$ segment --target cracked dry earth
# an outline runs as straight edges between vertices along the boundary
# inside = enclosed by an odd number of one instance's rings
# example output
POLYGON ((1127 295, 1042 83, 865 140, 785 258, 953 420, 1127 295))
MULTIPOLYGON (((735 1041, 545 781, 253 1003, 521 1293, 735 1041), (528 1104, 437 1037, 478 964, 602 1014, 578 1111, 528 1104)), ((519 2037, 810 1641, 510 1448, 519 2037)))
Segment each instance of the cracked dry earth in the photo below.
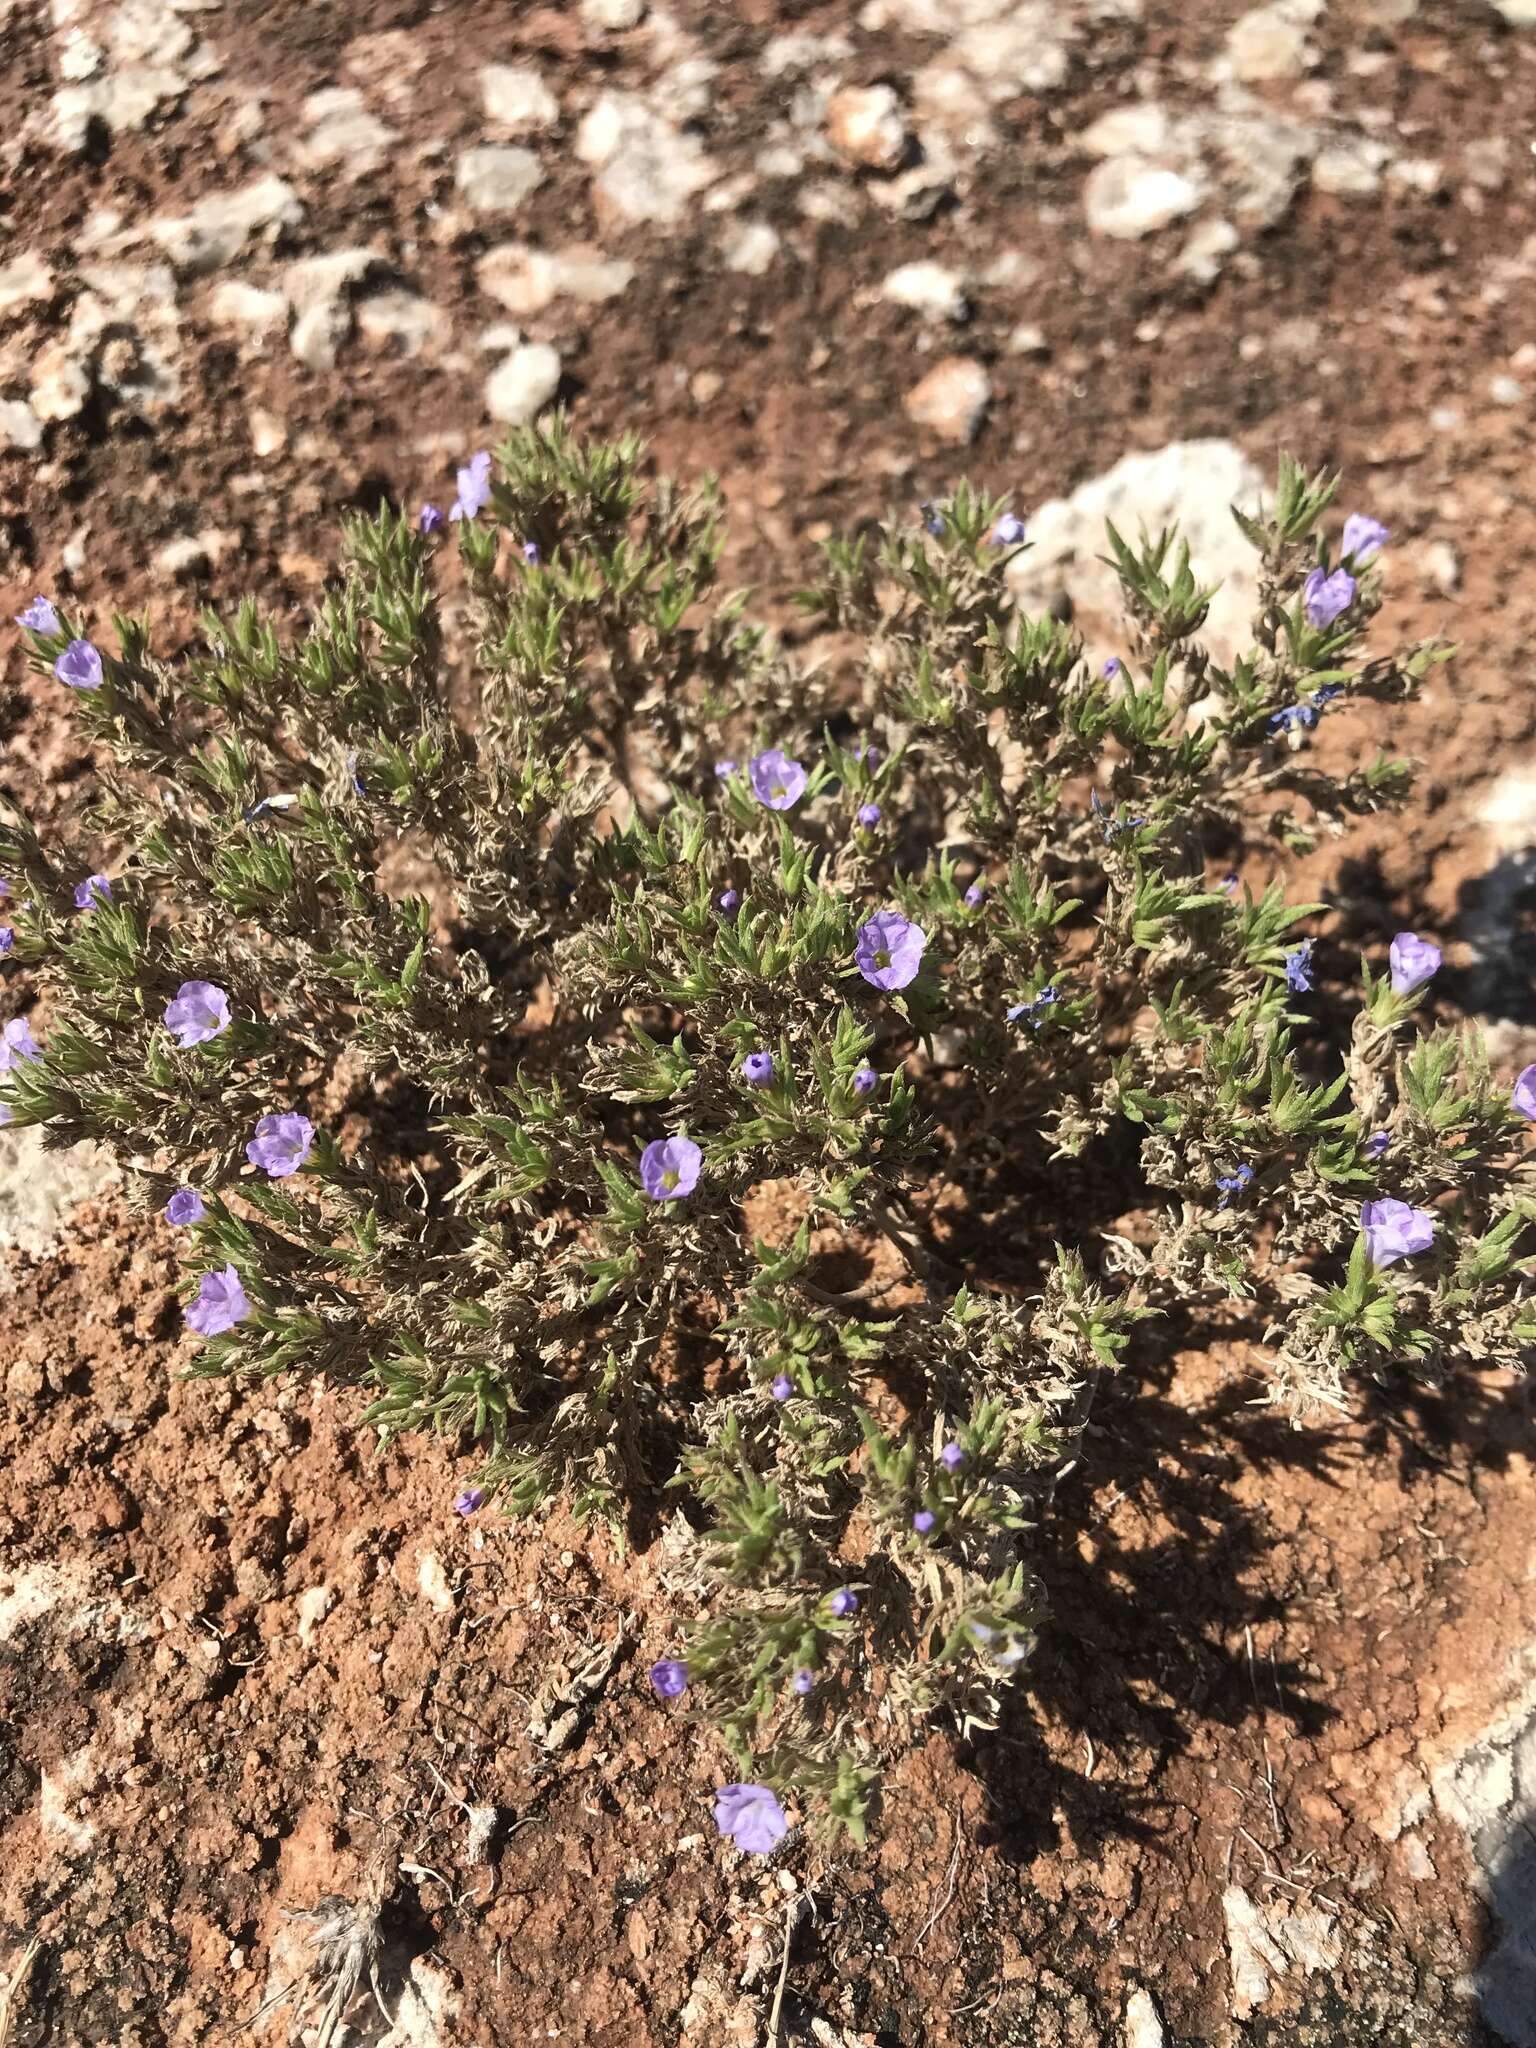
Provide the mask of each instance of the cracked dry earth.
MULTIPOLYGON (((572 1, 0 0, 0 617, 47 589, 96 617, 147 604, 173 646, 205 602, 255 590, 291 621, 321 588, 338 518, 350 506, 441 495, 464 452, 560 399, 584 428, 642 428, 667 466, 721 474, 733 511, 732 570, 780 617, 813 539, 971 476, 1011 495, 1040 544, 1021 574, 1031 603, 1070 596, 1091 635, 1103 629, 1098 522, 1190 514, 1199 567, 1238 579, 1218 628, 1235 632, 1244 593, 1224 514, 1287 448, 1346 469, 1349 501, 1392 525, 1387 630, 1449 633, 1462 653, 1386 736, 1342 715, 1322 743, 1352 754, 1381 738, 1426 764, 1416 809, 1314 854, 1291 878, 1326 898, 1338 964, 1406 922, 1447 942, 1438 1002, 1485 1020, 1511 1067, 1533 1057, 1531 910, 1536 879, 1532 433, 1536 386, 1536 9, 1526 0, 1297 0, 1179 7, 1162 0, 572 1)), ((1148 1347, 1109 1391, 1041 1549, 1056 1616, 1002 1727, 964 1749, 938 1734, 897 1771, 866 1855, 795 1842, 769 1867, 721 1852, 706 1815, 717 1755, 640 1681, 667 1545, 623 1559, 554 1518, 537 1534, 454 1520, 455 1460, 440 1444, 373 1454, 340 1391, 185 1384, 168 1234, 133 1217, 95 1162, 0 1136, 0 1955, 7 2043, 200 2043, 254 2014, 305 1969, 308 1908, 382 1892, 381 2012, 363 1990, 340 2038, 377 2045, 762 2043, 789 1934, 780 2039, 832 2048, 1237 2048, 1453 2048, 1536 2041, 1536 1614, 1529 1403, 1518 1383, 1364 1393, 1335 1424, 1295 1433, 1263 1409, 1259 1335, 1236 1327, 1167 1361, 1148 1347)), ((2 634, 4 783, 50 821, 69 811, 91 770, 58 706, 2 634)), ((248 2038, 282 2041, 291 2014, 273 2009, 248 2038)))

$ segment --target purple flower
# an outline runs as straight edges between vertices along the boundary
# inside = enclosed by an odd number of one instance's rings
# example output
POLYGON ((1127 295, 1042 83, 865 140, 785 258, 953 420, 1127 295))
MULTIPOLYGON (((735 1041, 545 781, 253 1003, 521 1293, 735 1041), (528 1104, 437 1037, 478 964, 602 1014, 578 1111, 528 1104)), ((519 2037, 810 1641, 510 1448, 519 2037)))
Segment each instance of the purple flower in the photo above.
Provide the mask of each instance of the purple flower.
POLYGON ((175 1037, 179 1049, 185 1049, 209 1041, 222 1033, 230 1023, 229 997, 223 989, 206 980, 185 981, 166 1007, 163 1022, 175 1037))
POLYGON ((259 1120, 254 1137, 246 1147, 247 1159, 274 1179, 287 1177, 298 1171, 309 1155, 314 1134, 313 1124, 300 1113, 268 1113, 259 1120))
POLYGON ((1373 1161, 1380 1159, 1391 1146, 1391 1133, 1384 1129, 1375 1132, 1365 1141, 1362 1147, 1363 1156, 1367 1159, 1373 1161))
POLYGON ((477 1486, 470 1486, 460 1491, 456 1496, 453 1503, 453 1511, 464 1518, 476 1513, 483 1505, 486 1497, 484 1489, 477 1486))
POLYGON ((849 1618, 857 1612, 860 1604, 858 1596, 852 1589, 844 1587, 835 1590, 828 1596, 827 1605, 829 1613, 837 1619, 849 1618))
POLYGON ((952 1441, 943 1447, 940 1453, 940 1461, 950 1473, 956 1472, 965 1461, 965 1453, 958 1442, 952 1441))
POLYGON ((112 897, 110 881, 104 874, 97 873, 76 884, 73 893, 74 906, 78 909, 87 911, 110 904, 112 897))
POLYGON ((1428 982, 1438 970, 1442 961, 1441 949, 1431 941, 1421 939, 1413 932, 1403 932, 1394 937, 1389 952, 1391 992, 1400 995, 1410 995, 1428 982))
POLYGON ((999 547, 1013 547, 1023 542, 1026 536, 1025 522, 1016 515, 1009 513, 1001 516, 995 524, 990 537, 992 545, 999 547))
POLYGON ((1344 525, 1341 543, 1341 552, 1344 558, 1353 560, 1357 566, 1363 566, 1374 557, 1390 538, 1390 530, 1372 516, 1356 513, 1348 516, 1344 525))
POLYGON ((814 1689, 814 1674, 809 1668, 801 1667, 795 1671, 791 1680, 792 1689, 797 1695, 806 1696, 814 1689))
POLYGON ((763 1086, 771 1082, 774 1074, 774 1062, 772 1054, 765 1051, 750 1053, 742 1062, 741 1071, 745 1079, 753 1086, 763 1086))
POLYGON ((861 806, 856 814, 858 824, 867 829, 873 828, 880 822, 882 813, 880 807, 872 801, 861 806))
POLYGON ((102 657, 91 642, 81 637, 71 641, 54 663, 54 673, 58 680, 70 687, 83 690, 93 690, 101 686, 104 673, 102 657))
POLYGON ((1297 703, 1281 708, 1271 715, 1268 721, 1268 729, 1272 732, 1286 731, 1291 732, 1315 728, 1318 722, 1318 712, 1312 703, 1297 703))
POLYGON ((1530 1121, 1536 1122, 1536 1063, 1524 1068, 1515 1081, 1513 1092, 1513 1104, 1518 1113, 1530 1121))
POLYGON ((173 1227, 179 1228, 193 1225, 201 1221, 206 1213, 204 1202, 195 1189, 183 1187, 173 1193, 164 1211, 165 1220, 173 1227))
POLYGON ((10 1072, 23 1061, 36 1061, 42 1058, 41 1049, 32 1036, 27 1020, 22 1017, 8 1021, 0 1035, 0 1072, 10 1072))
POLYGON ((1060 1000, 1059 993, 1054 987, 1048 985, 1032 1000, 1011 1006, 1006 1011, 1007 1021, 1012 1022, 1027 1018, 1032 1029, 1039 1031, 1045 1012, 1060 1000))
POLYGON ((934 537, 942 537, 944 530, 943 516, 931 501, 922 501, 918 508, 925 530, 934 537))
POLYGON ((53 603, 47 598, 40 595, 35 597, 27 608, 15 616, 15 623, 40 635, 49 636, 57 634, 61 629, 59 617, 53 603))
POLYGON ((1295 994, 1309 993, 1313 989, 1312 968, 1313 943, 1309 938, 1285 955, 1284 965, 1288 992, 1295 994))
POLYGON ((1245 1190, 1252 1182, 1254 1175, 1253 1166, 1241 1162, 1231 1175, 1218 1175, 1215 1184, 1222 1196, 1217 1208, 1224 1209, 1229 1206, 1234 1196, 1245 1190))
POLYGON ((734 888, 726 888, 717 898, 718 908, 727 915, 734 913, 739 906, 741 900, 739 891, 734 888))
POLYGON ((1105 661, 1101 670, 1101 678, 1105 680, 1112 680, 1122 672, 1123 664, 1120 658, 1112 656, 1105 661))
POLYGON ((788 1831, 788 1822, 778 1798, 767 1786, 751 1783, 735 1783, 720 1788, 715 1796, 714 1819, 721 1835, 734 1841, 739 1850, 757 1854, 770 1854, 788 1831))
POLYGON ((692 1193, 698 1182, 702 1160, 700 1148, 688 1138, 680 1136, 651 1142, 643 1151, 640 1163, 640 1178, 646 1193, 654 1200, 662 1201, 680 1198, 692 1193))
POLYGON ((787 757, 780 749, 774 748, 758 753, 749 763, 749 776, 753 789, 759 800, 767 807, 781 812, 790 809, 804 793, 808 779, 804 765, 787 757))
POLYGON ((904 989, 915 979, 920 969, 926 945, 926 935, 920 927, 893 911, 880 911, 867 921, 857 933, 856 964, 861 975, 871 986, 888 991, 904 989))
POLYGON ((1427 1250, 1432 1243, 1435 1231, 1435 1217, 1429 1212, 1392 1198, 1362 1204, 1361 1222, 1372 1264, 1384 1268, 1399 1259, 1427 1250))
POLYGON ((722 780, 726 779, 736 771, 737 764, 733 759, 723 758, 714 762, 714 772, 716 777, 722 780))
POLYGON ((926 1535, 933 1529, 936 1517, 932 1511, 922 1509, 913 1514, 911 1526, 915 1532, 921 1535, 926 1535))
POLYGON ((859 742, 852 751, 855 762, 862 763, 872 770, 877 767, 882 758, 881 749, 873 742, 859 742))
POLYGON ((770 1392, 774 1400, 781 1402, 788 1400, 794 1392, 793 1382, 788 1375, 781 1373, 774 1378, 770 1385, 770 1392))
POLYGON ((4 924, 0 929, 0 956, 10 953, 14 943, 14 928, 4 924))
POLYGON ((1303 602, 1306 619, 1313 628, 1323 629, 1333 624, 1354 602, 1357 592, 1356 578, 1340 567, 1328 575, 1319 565, 1308 574, 1303 587, 1303 602))
POLYGON ((456 473, 457 496, 449 517, 455 521, 476 516, 488 504, 491 494, 490 468, 492 459, 487 451, 479 451, 473 455, 467 465, 459 467, 456 473))
POLYGON ((423 502, 420 509, 418 520, 419 531, 423 535, 431 535, 441 530, 445 523, 442 511, 435 503, 423 502))
POLYGON ((981 881, 975 881, 964 892, 963 901, 966 906, 973 909, 979 907, 985 899, 987 894, 986 886, 981 881))
POLYGON ((536 542, 529 540, 522 543, 521 554, 526 565, 537 566, 541 561, 541 550, 536 542))
POLYGON ((1146 824, 1145 816, 1131 816, 1123 820, 1118 819, 1102 801, 1095 789, 1090 792, 1090 812, 1100 827, 1105 844, 1111 844, 1122 835, 1146 824))
POLYGON ((212 1337, 225 1333, 250 1313, 250 1304, 244 1292, 237 1269, 229 1263, 221 1272, 208 1272, 202 1276, 197 1296, 185 1309, 185 1319, 189 1327, 202 1336, 212 1337))
POLYGON ((860 1066, 853 1074, 851 1084, 856 1094, 860 1096, 866 1095, 873 1091, 878 1084, 879 1074, 867 1063, 860 1066))
POLYGON ((648 1672, 649 1681, 656 1695, 663 1699, 673 1699, 681 1696, 687 1689, 689 1681, 687 1662, 673 1658, 664 1658, 653 1663, 648 1672))

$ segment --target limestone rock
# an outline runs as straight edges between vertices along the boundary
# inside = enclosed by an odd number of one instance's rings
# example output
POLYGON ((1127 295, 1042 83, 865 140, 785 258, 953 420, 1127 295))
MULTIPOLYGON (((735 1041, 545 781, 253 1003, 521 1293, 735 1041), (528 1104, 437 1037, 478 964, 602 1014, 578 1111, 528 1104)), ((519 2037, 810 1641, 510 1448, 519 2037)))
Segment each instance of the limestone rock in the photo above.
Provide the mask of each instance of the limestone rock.
POLYGON ((1204 196, 1201 184, 1191 175, 1135 155, 1111 157, 1095 167, 1084 186, 1084 206, 1091 231, 1115 239, 1140 239, 1193 212, 1204 196))
POLYGON ((295 224, 303 217, 304 206, 292 186, 273 174, 235 192, 209 194, 184 215, 151 221, 149 233, 179 271, 192 275, 206 274, 234 260, 258 236, 274 236, 282 227, 295 224))
POLYGON ((968 315, 969 305, 962 281, 956 273, 932 261, 917 261, 899 266, 885 277, 880 290, 886 299, 936 320, 963 322, 968 315))
POLYGON ((740 223, 725 243, 722 253, 727 269, 750 276, 762 276, 770 269, 781 247, 781 237, 768 222, 748 220, 740 223))
POLYGON ((621 295, 633 281, 634 267, 630 262, 607 258, 593 245, 573 245, 563 250, 546 251, 525 244, 509 243, 490 248, 475 266, 479 289, 522 319, 541 312, 558 297, 571 297, 585 303, 598 303, 621 295))
POLYGON ((465 151, 458 159, 455 175, 456 190, 472 211, 482 214, 506 213, 517 209, 543 181, 544 173, 538 158, 531 150, 518 145, 487 144, 465 151))
POLYGON ((492 64, 482 67, 479 76, 483 107, 488 120, 500 127, 515 131, 538 130, 553 127, 560 118, 559 102, 536 70, 528 66, 492 64))
POLYGON ((654 222, 671 225, 683 219, 696 195, 715 180, 718 168, 706 155, 697 137, 673 124, 633 95, 612 92, 603 94, 585 116, 576 134, 575 151, 578 159, 597 170, 592 193, 601 214, 620 222, 654 222))
POLYGON ((836 151, 850 164, 879 171, 892 171, 899 167, 910 150, 910 137, 901 101, 888 84, 859 88, 844 88, 832 96, 826 107, 827 135, 836 151))
POLYGON ((354 88, 329 88, 308 96, 301 111, 308 130, 302 145, 303 160, 313 169, 337 169, 347 180, 358 178, 377 168, 396 139, 394 132, 370 111, 361 92, 354 88))
POLYGON ((517 348, 492 373, 486 383, 486 406, 491 419, 511 425, 528 425, 555 399, 563 369, 558 352, 549 344, 529 343, 517 348))
POLYGON ((21 306, 51 298, 53 291, 53 274, 35 251, 26 251, 0 266, 0 318, 21 306))
POLYGON ((985 368, 972 358, 952 356, 943 359, 907 394, 903 404, 908 415, 916 425, 928 427, 946 441, 968 443, 978 432, 991 396, 991 385, 985 368))

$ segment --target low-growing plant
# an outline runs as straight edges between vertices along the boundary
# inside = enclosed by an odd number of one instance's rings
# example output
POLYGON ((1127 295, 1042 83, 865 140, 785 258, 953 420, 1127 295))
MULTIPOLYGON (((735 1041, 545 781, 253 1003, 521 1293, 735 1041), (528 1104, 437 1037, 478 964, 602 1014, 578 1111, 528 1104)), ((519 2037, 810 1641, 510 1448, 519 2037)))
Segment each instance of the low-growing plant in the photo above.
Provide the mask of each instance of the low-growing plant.
POLYGON ((537 1515, 556 1495, 631 1540, 668 1516, 660 1556, 678 1633, 653 1645, 652 1688, 718 1725, 742 1776, 716 1795, 719 1828, 750 1851, 775 1846, 790 1797, 862 1835, 881 1762, 928 1717, 984 1726, 1030 1652, 1042 1607, 1030 1547, 1103 1381, 1166 1313, 1263 1315, 1277 1401, 1339 1402, 1347 1378, 1517 1362, 1536 1336, 1522 1244, 1533 1188, 1518 1145, 1536 1110, 1536 1068, 1509 1092, 1470 1033, 1407 1030, 1441 956, 1410 933, 1370 968, 1346 1051, 1317 1022, 1311 903, 1290 903, 1263 861, 1406 797, 1410 768, 1385 757, 1335 776, 1312 742, 1343 705, 1402 701, 1448 650, 1362 655, 1386 532, 1357 514, 1335 548, 1318 534, 1334 488, 1284 461, 1272 506, 1234 514, 1259 556, 1251 646, 1228 665, 1200 641, 1209 601, 1176 534, 1107 539, 1128 607, 1121 654, 1101 665, 1067 621, 1015 612, 1004 573, 1025 539, 1018 518, 972 490, 828 548, 802 612, 829 658, 801 666, 718 585, 716 496, 647 479, 637 442, 581 446, 557 423, 461 470, 454 519, 385 511, 349 524, 343 569, 299 636, 244 604, 174 662, 157 655, 146 619, 114 619, 115 655, 43 598, 21 615, 36 671, 72 688, 101 773, 66 847, 7 813, 0 840, 10 899, 0 949, 42 992, 38 1019, 5 1026, 0 1091, 11 1121, 110 1145, 182 1235, 197 1374, 306 1373, 367 1389, 366 1427, 441 1432, 478 1456, 457 1510, 537 1515))

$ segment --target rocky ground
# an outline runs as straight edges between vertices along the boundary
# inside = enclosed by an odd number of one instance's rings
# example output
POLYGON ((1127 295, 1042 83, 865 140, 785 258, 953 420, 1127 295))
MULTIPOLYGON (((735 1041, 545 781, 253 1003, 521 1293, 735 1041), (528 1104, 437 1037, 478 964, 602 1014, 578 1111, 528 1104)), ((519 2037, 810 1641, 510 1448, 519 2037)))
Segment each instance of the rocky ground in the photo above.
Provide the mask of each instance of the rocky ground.
MULTIPOLYGON (((779 614, 814 538, 974 475, 1030 519, 1029 594, 1102 607, 1098 520, 1187 514, 1200 567, 1239 577, 1225 516, 1286 448, 1347 472, 1347 500, 1393 526, 1384 632, 1448 632, 1462 653, 1389 734, 1341 716, 1332 745, 1387 744, 1426 763, 1413 815, 1372 825, 1308 864, 1344 944, 1377 944, 1398 919, 1446 939, 1444 1000, 1490 1022, 1502 1058, 1529 1059, 1536 861, 1532 432, 1536 385, 1536 8, 1527 0, 1208 0, 747 0, 506 7, 502 0, 0 0, 0 617, 43 589, 98 617, 148 605, 171 646, 206 602, 253 590, 292 618, 318 591, 348 507, 449 494, 456 460, 558 398, 586 428, 639 427, 668 467, 721 474, 733 514, 732 568, 779 614)), ((610 1641, 616 1606, 644 1615, 663 1557, 619 1559, 557 1524, 537 1538, 453 1521, 454 1461, 441 1446, 370 1456, 338 1393, 184 1385, 165 1234, 133 1220, 86 1159, 56 1166, 0 1139, 0 1449, 0 2042, 185 2043, 249 2017, 303 1969, 317 1901, 382 1899, 384 2016, 359 1999, 344 2038, 378 2044, 763 2042, 789 1938, 779 2038, 834 2048, 1536 2042, 1536 1618, 1529 1410, 1517 1386, 1363 1400, 1335 1426, 1296 1436, 1255 1406, 1252 1335, 1128 1373, 1105 1401, 1049 1550, 1057 1619, 1003 1728, 963 1753, 938 1736, 899 1772, 871 1852, 837 1857, 799 1841, 769 1870, 721 1854, 698 1796, 715 1763, 704 1740, 644 1698, 635 1643, 610 1641)), ((69 807, 91 764, 2 633, 4 778, 50 819, 69 807)))

